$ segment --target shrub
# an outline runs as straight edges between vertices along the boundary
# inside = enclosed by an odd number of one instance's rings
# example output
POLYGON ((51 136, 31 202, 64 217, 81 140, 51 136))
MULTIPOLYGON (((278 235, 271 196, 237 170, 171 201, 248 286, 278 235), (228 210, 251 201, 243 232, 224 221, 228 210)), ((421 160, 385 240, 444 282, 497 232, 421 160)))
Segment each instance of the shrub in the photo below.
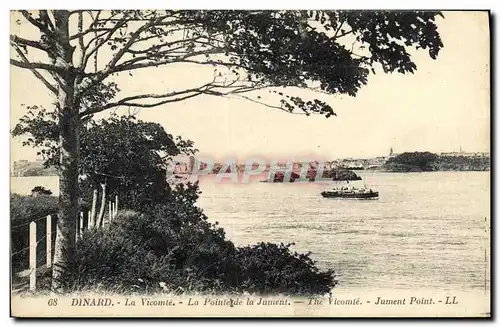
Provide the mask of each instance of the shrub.
MULTIPOLYGON (((55 235, 56 230, 58 203, 58 198, 50 195, 24 196, 17 194, 10 194, 10 201, 11 237, 11 244, 12 262, 12 267, 13 271, 17 271, 29 268, 29 251, 25 250, 29 245, 29 223, 36 220, 37 240, 41 240, 46 234, 46 215, 52 215, 52 235, 55 235)), ((46 242, 40 242, 37 247, 37 255, 38 261, 43 261, 46 251, 46 242)), ((80 210, 88 210, 88 205, 82 202, 80 210)), ((55 237, 53 237, 53 245, 55 242, 55 237)))
POLYGON ((54 196, 44 195, 36 197, 28 196, 24 196, 16 194, 10 194, 10 212, 11 220, 13 224, 28 222, 36 219, 56 212, 58 207, 58 198, 54 196))
POLYGON ((86 233, 78 243, 75 262, 71 263, 64 281, 70 289, 81 289, 88 285, 95 285, 116 291, 132 291, 139 287, 143 290, 160 290, 159 282, 166 282, 166 287, 173 289, 180 287, 192 291, 198 291, 217 284, 220 266, 212 263, 222 260, 229 251, 235 251, 232 243, 225 240, 223 230, 208 222, 201 209, 193 205, 197 198, 197 185, 179 185, 167 205, 158 205, 146 213, 140 214, 129 211, 121 211, 113 221, 100 230, 93 230, 86 233), (74 280, 73 276, 79 276, 79 280, 74 280))
POLYGON ((233 243, 225 239, 224 230, 209 222, 201 209, 194 205, 198 195, 197 184, 185 186, 179 184, 166 204, 159 205, 142 214, 131 211, 121 211, 116 218, 102 229, 96 229, 86 232, 77 244, 77 252, 63 277, 67 290, 88 290, 97 288, 120 293, 169 291, 230 293, 235 292, 309 294, 327 292, 334 286, 333 271, 320 272, 308 255, 290 252, 290 245, 279 245, 264 243, 254 246, 236 248, 233 243))
MULTIPOLYGON (((44 219, 47 215, 56 213, 58 201, 57 197, 46 195, 41 195, 36 197, 28 196, 23 196, 16 194, 11 194, 10 199, 11 238, 11 253, 15 255, 12 256, 12 267, 13 271, 17 271, 29 268, 29 251, 25 250, 29 245, 29 223, 36 220, 37 226, 37 239, 41 239, 46 234, 46 219, 44 219)), ((37 257, 40 258, 45 254, 45 242, 40 242, 37 252, 37 257)), ((55 216, 52 221, 52 229, 55 233, 55 216)))
POLYGON ((405 171, 432 171, 434 162, 438 159, 438 155, 428 152, 405 152, 389 159, 386 164, 398 164, 404 166, 408 166, 405 171))
POLYGON ((36 186, 31 190, 32 196, 45 195, 52 195, 52 191, 49 190, 42 186, 36 186))
POLYGON ((260 244, 238 248, 236 252, 235 261, 238 267, 239 273, 239 281, 241 289, 250 293, 310 294, 327 294, 336 283, 333 276, 333 271, 320 272, 315 263, 310 257, 310 253, 304 254, 300 254, 296 252, 292 252, 290 248, 294 243, 288 244, 259 243, 260 244))

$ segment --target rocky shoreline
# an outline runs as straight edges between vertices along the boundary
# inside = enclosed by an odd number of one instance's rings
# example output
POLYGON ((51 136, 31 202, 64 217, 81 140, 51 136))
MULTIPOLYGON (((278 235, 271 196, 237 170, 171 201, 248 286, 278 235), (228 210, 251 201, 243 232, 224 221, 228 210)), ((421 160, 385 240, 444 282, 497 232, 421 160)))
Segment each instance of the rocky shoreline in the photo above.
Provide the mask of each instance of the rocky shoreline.
MULTIPOLYGON (((350 181, 361 180, 362 178, 352 171, 347 169, 339 168, 328 170, 324 171, 322 178, 325 179, 331 179, 331 181, 350 181)), ((309 169, 307 173, 307 179, 311 182, 315 182, 317 175, 317 170, 313 169, 309 169)), ((272 183, 280 183, 284 182, 284 172, 277 172, 272 183)), ((296 180, 300 178, 299 174, 292 172, 289 182, 293 183, 296 180)))

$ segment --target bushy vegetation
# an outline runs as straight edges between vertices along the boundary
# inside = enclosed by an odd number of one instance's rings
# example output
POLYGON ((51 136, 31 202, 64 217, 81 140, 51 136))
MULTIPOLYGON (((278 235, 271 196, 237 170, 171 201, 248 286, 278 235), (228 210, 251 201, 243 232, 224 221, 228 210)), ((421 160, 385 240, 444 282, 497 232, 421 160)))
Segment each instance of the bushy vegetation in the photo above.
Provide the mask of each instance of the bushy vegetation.
MULTIPOLYGON (((138 206, 134 211, 121 208, 117 217, 100 228, 89 229, 77 243, 76 253, 62 278, 66 291, 94 291, 99 290, 118 293, 193 292, 214 293, 239 293, 244 292, 266 294, 321 294, 329 292, 335 285, 333 271, 320 272, 308 254, 300 254, 291 250, 292 244, 259 243, 255 245, 238 247, 226 239, 224 230, 216 223, 211 223, 196 202, 200 193, 197 184, 178 184, 158 201, 151 201, 149 205, 138 206)), ((39 193, 35 196, 11 195, 12 243, 13 273, 27 269, 29 251, 21 251, 29 246, 29 222, 37 220, 37 240, 42 240, 46 232, 46 216, 52 214, 52 234, 56 233, 58 201, 56 197, 39 193)), ((38 266, 44 266, 46 253, 46 241, 38 243, 37 254, 38 266)), ((51 284, 42 276, 38 282, 39 289, 51 284)), ((137 191, 148 196, 151 192, 129 189, 130 194, 137 191)), ((80 210, 89 210, 88 203, 82 203, 80 210)), ((50 271, 46 271, 46 277, 50 276, 50 271)))
POLYGON ((406 152, 389 159, 385 165, 399 171, 430 171, 434 170, 432 164, 438 159, 438 155, 428 152, 406 152))
POLYGON ((31 191, 31 192, 33 196, 44 195, 52 195, 52 191, 45 188, 46 187, 40 186, 35 186, 31 191))
MULTIPOLYGON (((24 196, 17 194, 10 194, 10 201, 11 237, 11 253, 13 253, 12 262, 12 266, 13 272, 30 268, 28 263, 29 254, 27 250, 21 251, 29 246, 29 225, 31 221, 36 221, 37 240, 41 240, 46 235, 46 215, 52 215, 52 232, 55 236, 58 205, 58 198, 47 194, 40 194, 37 196, 24 196)), ((43 261, 46 252, 46 242, 40 242, 37 247, 37 255, 38 261, 43 261)), ((80 210, 88 210, 88 204, 82 202, 80 210)), ((56 241, 54 237, 53 243, 56 241)))
MULTIPOLYGON (((50 214, 57 212, 57 206, 58 202, 57 197, 46 195, 40 195, 36 197, 28 196, 23 196, 16 194, 11 194, 10 199, 11 235, 11 253, 13 253, 12 260, 12 271, 15 272, 29 268, 29 251, 25 250, 29 245, 29 223, 36 220, 37 228, 37 239, 41 239, 45 235, 46 229, 46 221, 45 217, 50 214)), ((41 242, 37 252, 37 257, 42 258, 45 253, 45 242, 41 242)), ((55 220, 53 220, 52 228, 55 233, 55 220)))
POLYGON ((103 228, 88 231, 78 243, 76 256, 63 277, 67 290, 87 290, 97 288, 103 290, 122 293, 145 292, 186 292, 229 293, 246 291, 250 293, 315 294, 328 292, 335 284, 332 271, 320 272, 308 254, 299 254, 291 251, 290 245, 265 243, 238 248, 225 238, 225 231, 216 224, 209 223, 202 210, 194 205, 198 195, 197 184, 184 186, 180 184, 172 193, 169 203, 159 205, 145 213, 123 211, 108 225, 103 228))
MULTIPOLYGON (((166 158, 180 153, 191 154, 196 152, 191 141, 170 135, 158 124, 139 121, 132 117, 112 117, 108 120, 88 122, 82 129, 79 191, 85 210, 89 209, 87 203, 92 203, 94 190, 101 190, 101 195, 96 198, 96 207, 101 208, 101 196, 108 200, 119 196, 119 215, 101 228, 88 229, 78 241, 76 248, 61 278, 65 291, 104 291, 118 293, 145 292, 184 292, 231 293, 236 292, 298 294, 319 294, 328 292, 335 284, 332 271, 320 272, 308 254, 299 254, 292 251, 290 245, 265 243, 239 248, 225 238, 225 231, 216 224, 210 223, 201 209, 195 205, 199 192, 197 184, 178 184, 174 190, 166 182, 166 158)), ((45 215, 57 212, 57 199, 38 192, 36 197, 13 197, 11 213, 14 222, 25 225, 13 230, 13 253, 29 246, 28 225, 30 221, 42 217, 37 226, 37 239, 41 240, 45 234, 45 215)), ((27 117, 18 128, 18 133, 30 131, 35 145, 46 139, 56 141, 54 116, 47 117, 44 110, 32 109, 34 119, 27 117), (40 126, 48 127, 43 131, 40 126)), ((28 268, 28 250, 16 256, 12 264, 19 270, 28 268)), ((43 153, 48 165, 57 163, 58 149, 55 143, 43 153)), ((38 245, 38 262, 45 262, 45 241, 38 245)), ((55 236, 56 219, 55 214, 51 228, 55 236)), ((50 285, 42 278, 40 285, 50 285)))
POLYGON ((41 195, 36 197, 19 195, 20 194, 10 194, 10 214, 12 225, 27 223, 41 217, 57 212, 58 198, 54 196, 46 195, 41 195))
POLYGON ((235 256, 235 261, 239 270, 238 280, 240 288, 251 293, 309 294, 324 294, 328 292, 335 286, 336 282, 333 276, 333 271, 320 272, 315 263, 310 257, 310 253, 300 254, 290 249, 293 243, 287 244, 281 244, 265 243, 263 242, 255 245, 237 248, 235 256))
POLYGON ((406 152, 389 159, 382 168, 387 171, 400 172, 442 171, 484 171, 490 169, 490 162, 489 157, 477 156, 459 156, 439 155, 428 152, 406 152))
POLYGON ((490 170, 490 158, 485 156, 476 156, 472 157, 460 156, 439 156, 439 157, 435 164, 436 170, 445 171, 485 171, 490 170))

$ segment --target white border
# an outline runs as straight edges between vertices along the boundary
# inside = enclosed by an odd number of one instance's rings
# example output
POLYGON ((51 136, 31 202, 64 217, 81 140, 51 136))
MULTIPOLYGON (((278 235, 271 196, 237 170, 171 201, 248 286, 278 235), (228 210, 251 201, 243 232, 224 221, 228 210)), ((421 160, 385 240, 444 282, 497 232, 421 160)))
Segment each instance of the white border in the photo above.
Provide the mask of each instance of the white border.
POLYGON ((37 9, 41 8, 60 9, 80 9, 84 8, 91 9, 140 9, 163 8, 167 7, 172 8, 181 9, 320 9, 429 9, 438 9, 442 10, 449 9, 488 9, 494 7, 495 1, 478 0, 474 1, 470 0, 444 1, 427 0, 415 1, 381 0, 375 2, 363 0, 337 1, 333 2, 324 0, 304 1, 295 0, 283 1, 266 1, 262 0, 246 1, 230 1, 226 0, 212 1, 194 0, 172 1, 157 1, 147 0, 138 2, 136 1, 113 1, 91 0, 79 2, 73 1, 67 2, 20 0, 13 3, 8 3, 12 9, 37 9))
MULTIPOLYGON (((258 0, 237 2, 224 0, 214 1, 189 0, 177 1, 117 1, 90 0, 83 2, 70 1, 66 2, 23 0, 13 2, 3 1, 0 22, 3 38, 0 65, 2 81, 3 105, 0 111, 0 120, 2 135, 0 144, 2 156, 0 169, 2 178, 0 199, 2 211, 1 219, 3 235, 1 248, 3 257, 2 262, 9 262, 9 230, 8 226, 9 216, 9 177, 8 172, 10 168, 10 144, 9 75, 10 71, 8 63, 9 49, 7 41, 7 34, 9 30, 9 9, 28 9, 49 8, 54 9, 97 8, 101 9, 158 8, 165 7, 191 9, 309 9, 316 8, 349 9, 446 9, 475 9, 479 10, 491 9, 493 14, 500 12, 500 2, 496 0, 443 1, 429 0, 412 1, 382 0, 375 2, 357 0, 343 1, 299 1, 295 0, 281 1, 258 0)), ((12 319, 8 318, 10 309, 9 273, 10 267, 4 263, 1 273, 2 288, 0 292, 2 307, 1 326, 10 326, 16 322, 12 319)), ((309 324, 309 321, 264 321, 202 321, 206 323, 223 323, 232 325, 238 323, 261 325, 298 323, 299 324, 309 324)), ((164 320, 151 321, 158 324, 179 325, 202 323, 200 321, 183 322, 164 320)), ((93 325, 121 324, 126 321, 92 321, 93 325)), ((342 325, 350 323, 346 321, 328 321, 329 324, 342 325)), ((50 320, 36 322, 41 324, 50 325, 59 322, 50 320)), ((91 321, 72 321, 76 325, 85 325, 91 321)), ((437 322, 425 321, 426 326, 450 322, 437 322)), ((498 45, 498 34, 495 28, 493 42, 498 45)), ((490 91, 499 94, 497 85, 490 91)), ((498 113, 495 120, 495 125, 499 126, 498 113)), ((130 323, 139 325, 144 322, 135 321, 130 323)), ((419 321, 411 321, 404 324, 415 324, 419 321)), ((377 323, 386 325, 386 321, 377 321, 377 323)), ((494 74, 498 72, 498 64, 496 64, 494 74)), ((495 144, 499 143, 494 132, 495 144)), ((496 314, 498 310, 496 303, 494 303, 496 314)), ((361 321, 349 321, 356 324, 361 321)), ((498 148, 492 149, 496 154, 498 148)), ((498 200, 498 194, 493 201, 498 200)), ((498 295, 497 289, 494 293, 498 295)))

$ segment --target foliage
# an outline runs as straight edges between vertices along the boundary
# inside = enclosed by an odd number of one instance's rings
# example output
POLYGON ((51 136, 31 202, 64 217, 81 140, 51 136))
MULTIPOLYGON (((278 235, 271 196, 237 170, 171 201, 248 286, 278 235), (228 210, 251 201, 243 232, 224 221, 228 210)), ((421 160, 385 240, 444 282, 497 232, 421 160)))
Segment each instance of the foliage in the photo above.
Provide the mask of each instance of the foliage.
POLYGON ((52 191, 45 188, 46 187, 40 186, 36 186, 31 190, 32 196, 33 194, 40 195, 52 195, 52 191))
POLYGON ((160 124, 138 120, 134 117, 123 116, 119 117, 114 116, 108 119, 97 122, 91 120, 81 138, 81 173, 87 176, 86 182, 95 189, 101 184, 106 184, 110 195, 118 195, 122 205, 138 210, 146 203, 160 203, 168 194, 169 188, 166 181, 166 169, 167 159, 178 154, 194 154, 197 150, 193 148, 193 142, 189 140, 184 140, 179 136, 175 138, 166 132, 160 124))
MULTIPOLYGON (((101 183, 106 185, 110 195, 118 195, 122 203, 128 207, 137 209, 148 203, 157 203, 168 195, 168 186, 166 182, 166 165, 169 158, 179 154, 193 154, 197 152, 191 140, 186 140, 179 136, 175 137, 167 133, 160 124, 138 120, 133 116, 120 116, 112 115, 109 119, 97 121, 88 121, 82 128, 80 138, 80 175, 86 176, 81 182, 82 195, 87 201, 91 201, 92 191, 99 188, 101 183)), ((58 136, 56 123, 53 114, 38 106, 32 106, 13 130, 14 135, 29 134, 24 145, 42 146, 41 153, 46 160, 45 165, 58 165, 59 149, 56 145, 58 136)))
POLYGON ((485 171, 490 170, 490 165, 491 165, 489 156, 475 156, 471 157, 467 156, 458 156, 440 155, 434 164, 435 170, 444 171, 485 171))
MULTIPOLYGON (((46 233, 46 215, 53 215, 52 224, 52 232, 55 233, 56 214, 58 207, 58 197, 47 195, 40 195, 35 197, 31 196, 22 196, 18 194, 10 194, 11 244, 11 253, 15 253, 21 251, 29 246, 29 222, 36 221, 37 240, 42 239, 46 233)), ((12 267, 14 271, 21 269, 28 269, 28 251, 24 251, 12 257, 12 267)), ((44 258, 45 252, 45 242, 40 242, 37 247, 38 258, 44 258)), ((81 210, 88 210, 88 203, 81 203, 81 210)))
MULTIPOLYGON (((22 116, 12 130, 12 136, 28 136, 22 143, 23 146, 29 146, 40 149, 36 154, 45 159, 44 167, 59 167, 59 138, 58 115, 56 110, 57 106, 52 110, 48 110, 42 106, 34 105, 21 105, 26 108, 26 113, 22 116)), ((118 89, 115 83, 111 82, 109 83, 102 83, 95 87, 89 92, 85 96, 82 100, 82 103, 88 104, 102 104, 110 100, 115 96, 118 89)), ((80 133, 85 133, 85 125, 91 118, 90 116, 83 119, 80 128, 80 133)), ((34 172, 37 176, 42 174, 34 172)))
POLYGON ((425 171, 433 171, 433 163, 438 159, 438 155, 428 152, 406 152, 389 159, 387 162, 387 165, 394 164, 398 165, 402 165, 402 167, 408 167, 409 171, 413 170, 425 171))
POLYGON ((336 283, 333 276, 333 271, 320 272, 315 263, 310 257, 310 253, 304 254, 300 254, 296 252, 292 252, 290 248, 293 244, 280 244, 266 243, 262 242, 260 244, 238 248, 236 252, 234 261, 237 266, 239 288, 250 293, 258 293, 265 294, 269 293, 290 294, 327 294, 336 283))
POLYGON ((224 231, 215 224, 208 222, 201 209, 194 205, 199 193, 196 184, 186 186, 179 184, 172 194, 169 205, 159 205, 147 212, 141 214, 133 212, 120 212, 117 217, 103 229, 88 231, 77 244, 77 253, 63 278, 67 290, 90 290, 97 288, 121 293, 144 292, 238 292, 310 294, 328 292, 334 285, 332 272, 320 272, 308 255, 292 253, 287 245, 261 244, 251 247, 236 248, 231 242, 226 240, 224 231))
POLYGON ((55 111, 47 111, 47 109, 40 106, 35 105, 31 106, 26 106, 27 113, 20 118, 18 123, 13 127, 12 134, 13 137, 25 135, 28 137, 22 143, 23 146, 29 146, 38 148, 42 148, 37 154, 43 157, 45 161, 44 163, 45 167, 52 166, 57 166, 59 161, 57 157, 58 151, 58 146, 59 132, 57 126, 57 115, 55 111))
POLYGON ((403 172, 434 171, 484 171, 490 169, 490 160, 488 156, 482 156, 478 155, 474 156, 470 156, 458 155, 454 156, 450 155, 439 155, 428 152, 414 152, 412 153, 404 153, 390 159, 384 164, 383 169, 389 171, 403 172))
MULTIPOLYGON (((186 140, 179 136, 175 137, 165 131, 160 124, 138 120, 134 115, 120 116, 114 114, 108 119, 103 119, 99 121, 87 120, 82 124, 80 133, 82 158, 87 160, 81 169, 81 174, 89 174, 95 171, 103 171, 109 168, 111 156, 106 148, 112 145, 125 147, 134 145, 133 137, 137 137, 141 145, 147 144, 146 149, 157 152, 158 156, 165 159, 167 155, 192 154, 197 152, 191 140, 186 140), (96 155, 97 159, 86 158, 90 155, 96 155)), ((57 145, 59 138, 56 113, 40 106, 27 106, 27 113, 22 116, 12 131, 12 136, 28 136, 23 142, 23 146, 29 146, 42 149, 37 153, 45 159, 45 166, 59 166, 59 149, 57 145)), ((134 150, 129 149, 127 155, 134 150)), ((114 152, 119 151, 115 148, 114 152)), ((119 160, 117 157, 114 161, 119 160)))
POLYGON ((57 212, 57 206, 58 200, 56 196, 42 195, 37 197, 27 196, 22 196, 18 194, 10 194, 10 215, 12 223, 19 224, 35 220, 41 217, 57 212))
MULTIPOLYGON (((442 13, 429 11, 343 11, 315 10, 263 11, 219 10, 172 10, 52 11, 18 11, 18 24, 30 23, 39 30, 40 39, 28 40, 21 35, 11 35, 11 45, 17 54, 10 63, 21 68, 45 70, 67 79, 67 69, 76 82, 75 102, 79 105, 82 117, 119 106, 150 107, 183 100, 202 95, 221 96, 236 96, 252 100, 286 112, 319 113, 328 117, 334 114, 333 108, 323 101, 292 96, 283 88, 298 87, 333 94, 346 94, 355 96, 361 87, 367 83, 370 72, 375 73, 375 67, 380 66, 384 72, 413 73, 417 68, 407 49, 411 47, 426 50, 431 58, 435 59, 443 45, 437 29, 436 20, 442 13), (214 76, 204 83, 182 90, 171 91, 160 94, 138 94, 114 100, 119 93, 118 86, 107 80, 118 74, 131 74, 137 69, 170 65, 179 63, 206 64, 214 66, 214 76), (61 48, 71 52, 76 51, 81 54, 81 60, 71 60, 63 67, 52 62, 29 62, 22 52, 30 53, 34 49, 47 52, 49 58, 55 58, 61 48), (253 90, 266 88, 279 99, 266 99, 250 94, 253 90), (67 31, 66 23, 73 17, 82 21, 79 30, 67 31), (75 43, 70 45, 66 39, 58 37, 61 29, 75 43), (51 14, 57 18, 51 21, 51 14), (101 88, 108 92, 98 92, 101 88)), ((53 83, 34 74, 50 89, 57 91, 53 83)))

